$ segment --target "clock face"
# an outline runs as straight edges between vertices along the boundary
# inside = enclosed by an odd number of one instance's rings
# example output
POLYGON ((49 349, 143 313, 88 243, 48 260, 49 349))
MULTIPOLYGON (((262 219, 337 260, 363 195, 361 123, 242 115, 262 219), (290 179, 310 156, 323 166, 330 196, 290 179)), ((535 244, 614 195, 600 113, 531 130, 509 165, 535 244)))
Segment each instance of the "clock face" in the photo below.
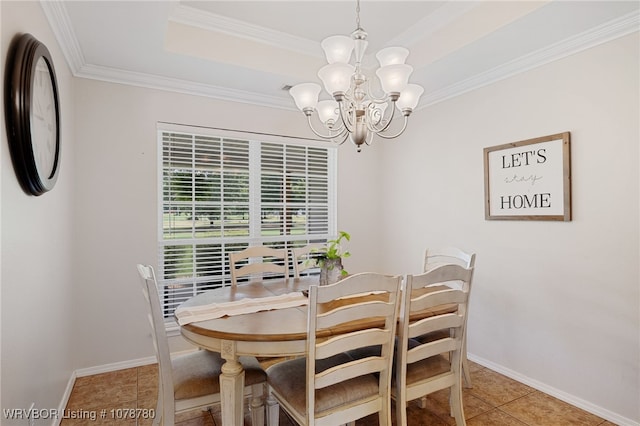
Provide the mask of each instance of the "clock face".
POLYGON ((32 88, 31 112, 31 121, 30 125, 32 142, 33 153, 36 167, 40 176, 48 178, 52 176, 56 162, 56 145, 57 125, 53 82, 52 82, 47 61, 41 56, 37 62, 34 74, 34 80, 32 88))

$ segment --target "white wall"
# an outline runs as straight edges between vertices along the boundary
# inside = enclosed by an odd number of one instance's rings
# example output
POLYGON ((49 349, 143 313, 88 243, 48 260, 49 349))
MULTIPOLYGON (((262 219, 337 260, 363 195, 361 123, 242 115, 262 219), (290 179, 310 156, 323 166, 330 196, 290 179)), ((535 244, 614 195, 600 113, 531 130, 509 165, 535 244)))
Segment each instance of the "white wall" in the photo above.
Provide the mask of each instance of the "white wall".
MULTIPOLYGON (((57 408, 73 371, 72 355, 76 341, 72 335, 71 324, 75 307, 71 297, 73 285, 72 272, 73 265, 71 253, 74 236, 72 201, 74 196, 74 127, 73 79, 38 2, 4 2, 0 4, 2 11, 1 37, 2 41, 2 80, 4 83, 5 61, 11 40, 18 33, 29 32, 46 45, 52 55, 57 75, 62 115, 61 136, 62 149, 60 174, 54 190, 36 198, 23 192, 16 178, 10 156, 6 135, 4 114, 2 118, 2 145, 0 149, 1 173, 1 254, 2 306, 1 310, 2 364, 2 408, 28 409, 33 401, 37 408, 57 408)), ((20 422, 0 418, 2 424, 27 424, 24 420, 20 422)))
MULTIPOLYGON (((312 135, 301 112, 287 112, 172 93, 87 80, 78 79, 75 102, 77 106, 77 135, 76 236, 77 250, 74 257, 77 265, 75 296, 77 322, 72 327, 78 343, 74 352, 74 364, 78 369, 151 356, 153 351, 150 335, 144 314, 145 309, 135 264, 141 262, 157 265, 157 140, 156 125, 159 121, 307 137, 312 135)), ((375 233, 369 232, 368 224, 377 222, 375 206, 378 200, 376 180, 375 157, 374 153, 363 153, 357 159, 351 146, 344 145, 339 153, 339 173, 341 182, 338 192, 340 208, 339 227, 353 233, 355 252, 367 252, 367 245, 378 246, 375 233), (362 193, 355 197, 351 191, 356 184, 362 187, 362 193)), ((375 261, 364 256, 352 259, 349 265, 357 270, 371 268, 375 261)))
POLYGON ((385 158, 383 200, 384 245, 388 252, 386 267, 390 272, 420 272, 422 251, 429 246, 455 245, 477 253, 468 342, 471 356, 582 404, 616 418, 622 424, 639 423, 640 368, 639 187, 639 37, 636 33, 417 112, 403 141, 379 151, 385 158), (520 221, 484 221, 483 148, 556 133, 571 131, 573 220, 568 222, 520 221))

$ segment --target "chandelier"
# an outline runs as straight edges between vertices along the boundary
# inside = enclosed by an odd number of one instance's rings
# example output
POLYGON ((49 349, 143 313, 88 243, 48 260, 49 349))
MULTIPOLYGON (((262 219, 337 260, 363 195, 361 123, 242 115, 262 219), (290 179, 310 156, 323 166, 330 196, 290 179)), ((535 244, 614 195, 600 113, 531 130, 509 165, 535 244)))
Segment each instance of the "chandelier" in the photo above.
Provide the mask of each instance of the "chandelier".
POLYGON ((350 36, 336 35, 324 39, 321 44, 328 63, 318 71, 318 76, 322 81, 326 91, 334 100, 318 100, 321 89, 320 85, 315 83, 303 83, 293 86, 289 91, 297 106, 307 117, 310 128, 318 136, 342 144, 349 138, 360 152, 363 144, 370 145, 374 134, 385 139, 391 139, 400 136, 406 128, 409 117, 416 106, 424 90, 420 85, 408 84, 408 79, 414 68, 404 63, 410 51, 403 47, 387 47, 375 54, 381 66, 376 71, 383 94, 375 96, 368 78, 362 70, 362 62, 367 45, 367 33, 360 27, 360 1, 356 1, 356 29, 350 36), (392 133, 390 128, 397 109, 403 114, 404 120, 402 127, 392 133), (311 117, 316 110, 319 120, 325 126, 325 131, 321 133, 314 128, 311 117), (349 64, 353 52, 355 66, 349 64))

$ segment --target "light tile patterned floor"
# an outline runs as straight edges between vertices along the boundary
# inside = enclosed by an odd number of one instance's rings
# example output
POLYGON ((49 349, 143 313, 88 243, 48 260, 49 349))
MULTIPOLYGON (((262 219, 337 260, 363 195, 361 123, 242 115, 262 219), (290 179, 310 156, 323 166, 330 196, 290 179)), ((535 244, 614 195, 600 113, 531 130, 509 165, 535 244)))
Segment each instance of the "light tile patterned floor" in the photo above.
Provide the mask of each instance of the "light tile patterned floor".
MULTIPOLYGON (((597 426, 609 426, 613 424, 583 410, 577 408, 481 366, 471 363, 473 388, 464 390, 464 408, 468 426, 597 426)), ((64 418, 60 426, 91 425, 136 425, 136 421, 113 418, 124 409, 132 408, 155 409, 158 376, 156 364, 97 375, 77 378, 67 406, 67 413, 97 413, 97 420, 64 418), (101 413, 107 413, 102 419, 101 413)), ((442 426, 455 425, 455 421, 449 414, 447 390, 429 395, 426 409, 421 409, 416 401, 409 404, 409 426, 442 426)), ((219 406, 207 412, 195 411, 178 416, 176 426, 221 426, 219 406)), ((375 426, 378 422, 374 415, 356 422, 357 426, 375 426)), ((281 412, 280 426, 291 426, 296 425, 281 412)), ((151 420, 140 419, 137 425, 151 424, 151 420)), ((250 425, 248 414, 245 418, 246 425, 250 425)))

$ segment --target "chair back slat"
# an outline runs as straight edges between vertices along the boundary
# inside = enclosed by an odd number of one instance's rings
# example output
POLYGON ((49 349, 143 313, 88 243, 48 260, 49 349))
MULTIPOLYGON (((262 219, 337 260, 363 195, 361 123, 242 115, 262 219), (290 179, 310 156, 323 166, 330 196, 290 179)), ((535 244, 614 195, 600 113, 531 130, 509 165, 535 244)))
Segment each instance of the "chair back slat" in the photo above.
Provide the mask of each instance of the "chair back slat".
POLYGON ((424 276, 424 280, 420 285, 427 286, 431 286, 439 284, 446 284, 452 282, 461 281, 465 282, 470 280, 472 272, 472 269, 466 267, 461 265, 451 264, 442 264, 430 269, 431 274, 424 276))
MULTIPOLYGON (((319 312, 316 318, 316 326, 319 328, 331 328, 343 324, 347 324, 352 322, 354 318, 365 318, 374 319, 387 316, 389 309, 389 302, 379 301, 363 301, 360 303, 334 307, 328 312, 319 312)), ((338 304, 349 303, 348 299, 341 299, 338 304)))
POLYGON ((443 264, 457 264, 465 267, 466 268, 473 268, 475 265, 475 253, 468 253, 456 247, 445 247, 441 248, 426 248, 424 255, 423 272, 443 264))
POLYGON ((459 328, 463 325, 464 318, 456 313, 450 313, 427 318, 411 323, 408 329, 408 337, 412 338, 442 330, 447 330, 459 328))
POLYGON ((334 384, 344 382, 353 378, 377 372, 386 367, 386 360, 380 357, 375 357, 375 359, 361 359, 340 365, 340 366, 325 370, 316 376, 315 389, 321 389, 334 384))
POLYGON ((278 274, 288 278, 289 274, 289 269, 288 250, 284 249, 277 249, 265 246, 252 246, 240 251, 229 253, 229 260, 232 285, 237 285, 238 278, 246 276, 273 274, 278 274))
POLYGON ((242 276, 263 274, 266 273, 284 273, 283 266, 275 263, 265 262, 259 263, 250 263, 240 267, 236 268, 235 274, 239 277, 242 276))
POLYGON ((468 293, 460 290, 448 288, 441 289, 443 290, 438 290, 416 297, 412 300, 411 311, 412 313, 421 311, 439 306, 443 306, 447 304, 458 304, 466 302, 468 293))
POLYGON ((388 332, 383 329, 369 329, 365 330, 344 334, 329 339, 320 343, 316 347, 316 359, 325 359, 339 353, 344 352, 362 347, 381 344, 385 343, 389 338, 388 332))
POLYGON ((454 351, 460 348, 460 344, 455 338, 448 337, 417 346, 407 351, 407 363, 410 364, 437 355, 454 351))
POLYGON ((317 303, 324 303, 337 300, 341 300, 349 297, 376 294, 384 294, 392 293, 392 289, 395 288, 396 280, 401 280, 401 277, 392 277, 393 281, 389 281, 390 276, 374 273, 365 272, 348 276, 337 283, 329 285, 321 286, 323 290, 317 294, 317 303), (344 285, 339 286, 335 285, 345 281, 349 282, 348 286, 344 285))

